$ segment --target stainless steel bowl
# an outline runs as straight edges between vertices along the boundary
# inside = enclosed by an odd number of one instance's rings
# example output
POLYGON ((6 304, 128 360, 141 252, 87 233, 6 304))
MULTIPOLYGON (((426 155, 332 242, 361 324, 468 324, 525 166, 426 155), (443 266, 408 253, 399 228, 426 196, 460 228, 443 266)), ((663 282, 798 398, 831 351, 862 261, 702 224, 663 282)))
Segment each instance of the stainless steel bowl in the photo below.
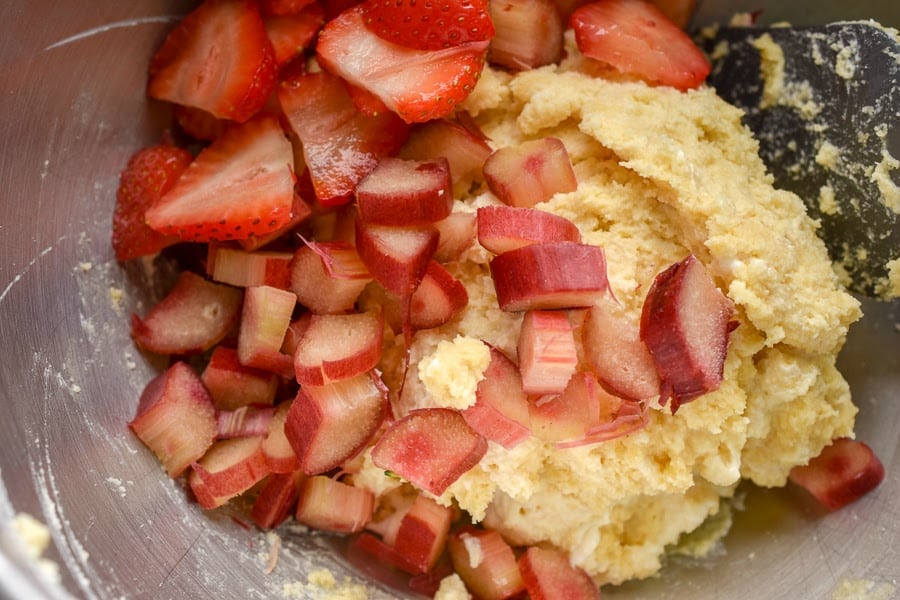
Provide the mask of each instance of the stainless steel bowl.
MULTIPOLYGON (((0 334, 5 353, 0 367, 0 597, 167 598, 269 598, 281 595, 319 566, 372 587, 372 598, 401 595, 340 556, 335 539, 284 533, 276 570, 264 574, 273 540, 224 515, 204 516, 125 427, 140 391, 155 369, 132 346, 126 323, 130 311, 145 309, 153 287, 143 266, 116 264, 109 243, 110 217, 119 173, 132 151, 156 140, 165 120, 164 110, 144 97, 146 64, 154 48, 186 7, 175 0, 82 3, 9 0, 0 5, 0 334), (60 566, 64 593, 47 587, 13 541, 9 523, 14 513, 30 513, 49 525, 53 542, 46 555, 60 566)), ((827 598, 850 585, 882 598, 900 596, 900 442, 896 433, 900 428, 900 304, 864 303, 866 318, 854 328, 840 361, 861 409, 857 430, 884 461, 888 477, 877 491, 841 512, 825 515, 796 490, 742 490, 745 506, 721 547, 701 561, 671 560, 661 577, 604 591, 605 597, 712 598, 827 598)), ((874 17, 889 25, 900 25, 900 4, 895 2, 707 1, 700 6, 697 23, 726 19, 734 11, 768 7, 764 19, 811 23, 840 18, 874 17)))

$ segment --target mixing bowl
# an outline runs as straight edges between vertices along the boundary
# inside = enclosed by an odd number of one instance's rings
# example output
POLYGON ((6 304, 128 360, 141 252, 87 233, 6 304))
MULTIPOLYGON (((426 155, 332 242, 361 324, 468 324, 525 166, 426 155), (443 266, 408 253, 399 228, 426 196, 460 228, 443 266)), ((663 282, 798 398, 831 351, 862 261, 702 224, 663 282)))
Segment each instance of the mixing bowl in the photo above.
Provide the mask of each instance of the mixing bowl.
MULTIPOLYGON (((119 173, 132 151, 157 139, 168 115, 143 95, 148 57, 187 6, 174 0, 105 1, 85 3, 8 0, 0 5, 0 336, 5 353, 0 366, 0 596, 14 598, 68 597, 95 598, 268 598, 304 594, 300 586, 312 570, 325 567, 342 580, 369 584, 372 598, 402 596, 368 567, 345 560, 337 539, 282 530, 277 538, 252 530, 225 514, 206 515, 191 501, 180 484, 167 479, 156 460, 126 428, 143 385, 159 368, 135 350, 129 337, 128 314, 148 308, 160 265, 115 263, 110 245, 110 218, 119 173), (62 590, 46 584, 13 536, 10 521, 18 513, 29 513, 48 525, 53 541, 44 556, 58 564, 62 590), (280 545, 277 566, 270 572, 268 560, 274 545, 280 545)), ((887 478, 875 492, 841 511, 826 515, 798 489, 768 490, 742 488, 733 530, 711 555, 701 560, 671 559, 660 577, 604 590, 606 598, 828 598, 857 589, 878 598, 900 597, 900 402, 900 304, 864 301, 865 318, 853 330, 839 361, 860 407, 857 435, 872 446, 886 466, 887 478)), ((811 23, 840 18, 874 17, 889 25, 900 25, 900 6, 897 2, 707 1, 698 8, 697 24, 726 19, 733 11, 766 8, 764 19, 811 23)))

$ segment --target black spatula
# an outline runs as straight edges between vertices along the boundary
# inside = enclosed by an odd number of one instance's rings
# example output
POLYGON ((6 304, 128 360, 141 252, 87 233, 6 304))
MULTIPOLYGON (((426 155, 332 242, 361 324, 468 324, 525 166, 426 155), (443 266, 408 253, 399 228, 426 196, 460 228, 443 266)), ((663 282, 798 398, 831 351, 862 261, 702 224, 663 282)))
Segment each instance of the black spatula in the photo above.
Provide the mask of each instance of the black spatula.
POLYGON ((774 177, 776 186, 797 193, 807 203, 811 216, 821 221, 820 233, 834 261, 848 271, 852 290, 865 295, 883 295, 888 261, 900 257, 900 172, 896 160, 900 159, 900 44, 896 32, 872 22, 856 21, 808 27, 722 27, 701 42, 712 58, 713 68, 709 81, 723 98, 747 111, 745 122, 760 140, 760 153, 774 177), (780 67, 783 73, 779 86, 777 72, 780 67))

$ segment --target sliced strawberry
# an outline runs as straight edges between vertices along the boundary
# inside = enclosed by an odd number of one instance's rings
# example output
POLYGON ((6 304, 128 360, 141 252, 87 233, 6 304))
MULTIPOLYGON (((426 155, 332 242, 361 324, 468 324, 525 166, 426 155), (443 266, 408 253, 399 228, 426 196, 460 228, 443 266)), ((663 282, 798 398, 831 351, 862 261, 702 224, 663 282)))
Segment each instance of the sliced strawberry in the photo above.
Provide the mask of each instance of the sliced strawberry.
POLYGON ((840 438, 835 440, 806 465, 794 467, 790 473, 790 480, 803 487, 829 510, 836 510, 857 500, 878 486, 885 477, 885 467, 866 443, 848 438, 840 438))
POLYGON ((132 335, 137 345, 146 350, 161 354, 190 354, 205 351, 219 342, 227 335, 239 318, 243 294, 241 290, 222 284, 211 282, 189 271, 183 271, 169 293, 142 318, 136 315, 132 315, 132 335))
POLYGON ((487 441, 468 426, 458 411, 442 408, 413 410, 405 417, 389 426, 372 450, 372 460, 376 466, 392 471, 420 488, 437 496, 442 494, 446 488, 479 462, 487 450, 487 441))
POLYGON ((384 40, 410 48, 421 50, 439 50, 470 42, 490 41, 494 34, 494 27, 488 12, 488 2, 484 0, 442 0, 423 2, 412 0, 365 0, 361 6, 368 27, 384 40))
POLYGON ((311 4, 315 3, 316 0, 258 0, 259 8, 262 15, 267 16, 288 16, 298 14, 311 4))
POLYGON ((175 237, 162 234, 150 228, 145 222, 145 212, 172 187, 194 158, 190 153, 178 147, 163 144, 145 148, 134 154, 121 174, 117 193, 112 225, 112 245, 117 259, 123 261, 155 253, 180 240, 175 237))
POLYGON ((147 93, 154 98, 202 109, 217 117, 243 122, 249 119, 264 105, 274 88, 277 76, 273 51, 255 1, 249 0, 207 0, 182 19, 170 33, 151 61, 147 93))
POLYGON ((312 43, 325 21, 323 7, 315 1, 296 13, 281 15, 265 16, 264 21, 265 29, 273 47, 276 64, 281 67, 302 54, 312 43))
POLYGON ((706 79, 711 67, 704 54, 681 28, 673 23, 657 6, 647 0, 599 0, 575 9, 570 19, 570 26, 574 29, 577 45, 584 55, 610 64, 621 72, 636 76, 649 82, 674 87, 683 91, 698 87, 706 79))
POLYGON ((277 95, 292 128, 302 143, 303 154, 317 200, 324 206, 336 206, 349 202, 358 182, 374 169, 383 157, 396 153, 407 137, 407 127, 397 116, 389 111, 372 116, 361 113, 356 107, 347 89, 340 79, 326 72, 305 74, 280 87, 277 95))
POLYGON ((599 589, 584 570, 571 564, 568 558, 559 550, 534 546, 529 548, 519 559, 521 575, 530 598, 534 600, 555 600, 563 598, 567 600, 599 600, 601 596, 599 589))
POLYGON ((472 91, 483 68, 489 41, 474 41, 435 51, 407 48, 386 41, 367 28, 365 12, 357 6, 342 13, 327 24, 320 35, 317 47, 317 56, 323 67, 347 80, 352 84, 366 89, 378 96, 384 104, 408 123, 425 121, 446 116, 472 91))
POLYGON ((197 140, 208 141, 214 140, 220 136, 228 125, 229 121, 225 119, 218 118, 204 110, 195 107, 182 105, 175 105, 173 109, 173 115, 177 123, 185 133, 197 140))
POLYGON ((141 396, 137 414, 128 425, 143 443, 155 453, 170 477, 177 477, 193 462, 201 458, 214 441, 216 432, 216 421, 215 410, 210 397, 196 373, 185 362, 176 362, 166 371, 149 382, 141 396))
POLYGON ((294 201, 293 151, 277 120, 270 117, 261 117, 230 128, 199 154, 172 189, 146 212, 146 221, 153 229, 189 241, 207 242, 262 236, 282 227, 291 221, 294 201))

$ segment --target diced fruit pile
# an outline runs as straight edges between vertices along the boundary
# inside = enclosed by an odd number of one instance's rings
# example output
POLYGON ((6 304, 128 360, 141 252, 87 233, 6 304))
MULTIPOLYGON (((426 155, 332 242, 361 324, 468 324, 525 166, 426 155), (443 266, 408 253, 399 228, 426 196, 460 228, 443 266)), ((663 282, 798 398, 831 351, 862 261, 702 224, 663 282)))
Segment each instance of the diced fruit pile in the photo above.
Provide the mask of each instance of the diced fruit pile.
MULTIPOLYGON (((251 519, 261 528, 273 528, 290 516, 317 529, 356 535, 353 546, 408 574, 415 589, 432 593, 441 575, 455 571, 477 597, 590 598, 600 595, 590 578, 559 551, 548 547, 512 548, 499 533, 465 523, 455 510, 433 500, 482 458, 491 442, 511 448, 532 436, 560 448, 599 443, 646 427, 650 402, 669 403, 671 410, 720 386, 735 309, 697 258, 692 255, 660 272, 648 291, 639 323, 622 317, 608 285, 604 249, 584 243, 574 223, 535 207, 555 194, 576 191, 578 183, 563 142, 551 137, 495 150, 458 105, 472 91, 486 61, 505 69, 528 69, 560 59, 564 23, 569 22, 584 53, 648 83, 686 89, 702 84, 709 66, 687 36, 655 6, 640 0, 604 0, 575 7, 539 0, 368 0, 349 6, 336 0, 206 0, 172 30, 151 61, 147 94, 172 105, 177 128, 163 143, 138 151, 123 171, 113 223, 112 244, 120 261, 153 254, 174 245, 204 249, 203 269, 183 271, 167 296, 131 324, 134 341, 142 350, 171 357, 170 367, 147 384, 130 427, 173 477, 184 476, 200 506, 211 510, 244 493, 253 500, 251 519), (515 358, 494 347, 473 405, 463 410, 431 407, 396 416, 381 372, 387 333, 409 344, 416 332, 449 324, 468 306, 467 288, 447 267, 477 245, 493 255, 490 265, 499 310, 523 314, 515 358), (379 498, 346 479, 365 450, 376 466, 410 484, 379 498), (499 201, 472 212, 453 212, 454 191, 484 184, 499 201), (378 309, 361 310, 360 295, 377 288, 378 309)), ((849 501, 878 484, 877 459, 849 440, 834 445, 816 464, 797 469, 791 477, 834 507, 849 501), (823 469, 838 479, 826 483, 823 469)))

